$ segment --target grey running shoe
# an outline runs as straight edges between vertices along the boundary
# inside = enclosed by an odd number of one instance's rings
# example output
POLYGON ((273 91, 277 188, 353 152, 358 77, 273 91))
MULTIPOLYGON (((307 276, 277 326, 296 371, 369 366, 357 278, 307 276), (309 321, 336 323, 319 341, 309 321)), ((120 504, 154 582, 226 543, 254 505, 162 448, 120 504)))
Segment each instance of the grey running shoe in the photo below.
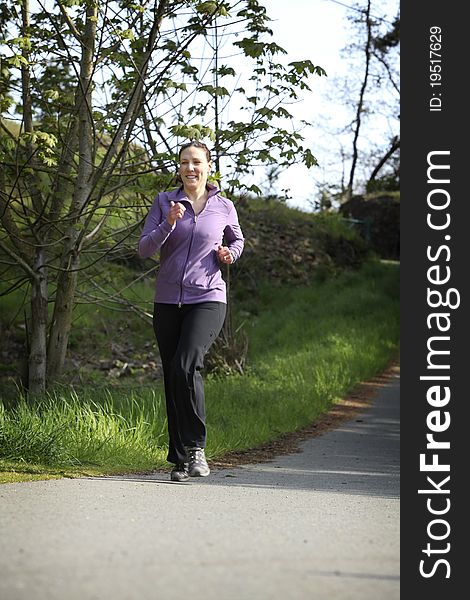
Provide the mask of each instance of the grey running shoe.
POLYGON ((208 465, 205 457, 205 453, 203 448, 196 447, 192 448, 187 448, 187 450, 189 461, 189 477, 204 477, 210 475, 210 469, 208 465))
POLYGON ((187 481, 189 478, 188 463, 178 463, 173 468, 170 475, 171 481, 180 482, 187 481))

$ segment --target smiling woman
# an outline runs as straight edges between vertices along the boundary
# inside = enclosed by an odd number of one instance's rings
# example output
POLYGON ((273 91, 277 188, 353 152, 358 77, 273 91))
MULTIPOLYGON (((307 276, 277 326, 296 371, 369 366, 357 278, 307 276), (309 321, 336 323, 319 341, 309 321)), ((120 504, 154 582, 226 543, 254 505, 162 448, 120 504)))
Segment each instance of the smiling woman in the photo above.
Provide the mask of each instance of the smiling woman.
POLYGON ((205 145, 200 142, 191 142, 181 147, 179 154, 179 173, 187 198, 192 205, 196 216, 204 209, 208 197, 207 179, 211 169, 212 163, 209 151, 205 145))
POLYGON ((171 473, 171 481, 186 481, 191 476, 207 476, 210 472, 204 453, 206 442, 205 407, 204 387, 201 371, 204 365, 204 357, 221 331, 226 313, 226 285, 220 269, 221 264, 231 264, 240 257, 244 246, 244 239, 239 225, 237 212, 232 202, 221 195, 219 189, 207 181, 212 165, 210 151, 204 143, 191 141, 180 149, 178 172, 183 185, 178 189, 158 194, 147 217, 139 243, 139 253, 144 258, 160 251, 160 268, 156 283, 153 324, 163 366, 169 438, 168 461, 176 465, 171 473))

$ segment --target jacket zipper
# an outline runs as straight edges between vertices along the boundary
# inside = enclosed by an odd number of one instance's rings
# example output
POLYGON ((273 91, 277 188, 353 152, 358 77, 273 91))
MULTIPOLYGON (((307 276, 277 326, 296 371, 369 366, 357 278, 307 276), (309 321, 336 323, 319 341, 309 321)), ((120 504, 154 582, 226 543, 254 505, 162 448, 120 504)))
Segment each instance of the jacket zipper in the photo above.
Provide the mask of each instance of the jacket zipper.
POLYGON ((183 283, 190 254, 194 236, 195 229, 197 224, 197 216, 198 215, 194 214, 194 226, 191 233, 190 243, 189 243, 187 255, 180 284, 180 300, 178 304, 178 308, 181 308, 182 304, 183 296, 183 283))

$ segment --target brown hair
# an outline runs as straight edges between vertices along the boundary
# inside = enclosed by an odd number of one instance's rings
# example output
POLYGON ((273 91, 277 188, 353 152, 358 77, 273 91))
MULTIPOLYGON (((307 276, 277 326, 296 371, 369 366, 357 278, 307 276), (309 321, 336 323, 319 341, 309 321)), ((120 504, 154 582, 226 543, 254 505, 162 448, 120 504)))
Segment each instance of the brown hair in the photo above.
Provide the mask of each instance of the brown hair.
POLYGON ((206 155, 207 161, 210 162, 211 160, 211 156, 210 151, 206 145, 202 142, 195 140, 194 140, 182 145, 179 150, 178 157, 179 158, 181 158, 181 155, 184 150, 190 147, 194 147, 198 148, 203 149, 206 155))

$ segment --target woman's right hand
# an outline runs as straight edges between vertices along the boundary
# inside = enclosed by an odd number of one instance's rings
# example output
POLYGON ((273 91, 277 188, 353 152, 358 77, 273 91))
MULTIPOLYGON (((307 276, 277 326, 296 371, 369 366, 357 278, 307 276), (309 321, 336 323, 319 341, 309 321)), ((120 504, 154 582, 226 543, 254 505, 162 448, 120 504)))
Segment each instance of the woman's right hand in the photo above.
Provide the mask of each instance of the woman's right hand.
POLYGON ((180 202, 176 203, 172 201, 170 203, 170 209, 167 216, 167 222, 173 227, 177 220, 182 218, 186 209, 180 202))

